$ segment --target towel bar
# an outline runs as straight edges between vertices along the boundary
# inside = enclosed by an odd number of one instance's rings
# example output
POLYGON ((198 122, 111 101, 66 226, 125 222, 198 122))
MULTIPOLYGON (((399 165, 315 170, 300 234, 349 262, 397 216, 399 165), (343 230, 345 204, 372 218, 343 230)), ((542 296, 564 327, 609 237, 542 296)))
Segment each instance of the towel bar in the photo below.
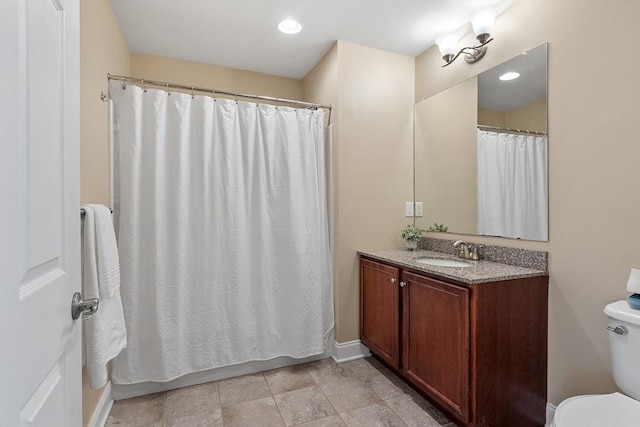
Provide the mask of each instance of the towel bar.
MULTIPOLYGON (((80 211, 81 217, 84 217, 85 213, 85 209, 84 208, 80 208, 80 211)), ((113 209, 110 209, 110 212, 113 213, 113 209)))

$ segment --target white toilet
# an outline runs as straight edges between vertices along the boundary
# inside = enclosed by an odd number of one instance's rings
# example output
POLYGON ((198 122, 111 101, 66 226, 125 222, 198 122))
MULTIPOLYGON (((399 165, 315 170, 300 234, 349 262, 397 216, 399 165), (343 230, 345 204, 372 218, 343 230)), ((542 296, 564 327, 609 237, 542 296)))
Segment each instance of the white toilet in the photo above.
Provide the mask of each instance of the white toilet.
POLYGON ((557 407, 551 427, 640 427, 640 310, 631 309, 624 299, 610 304, 605 307, 604 312, 609 318, 609 338, 613 376, 616 383, 624 394, 616 393, 600 395, 585 395, 572 397, 565 400, 557 407))

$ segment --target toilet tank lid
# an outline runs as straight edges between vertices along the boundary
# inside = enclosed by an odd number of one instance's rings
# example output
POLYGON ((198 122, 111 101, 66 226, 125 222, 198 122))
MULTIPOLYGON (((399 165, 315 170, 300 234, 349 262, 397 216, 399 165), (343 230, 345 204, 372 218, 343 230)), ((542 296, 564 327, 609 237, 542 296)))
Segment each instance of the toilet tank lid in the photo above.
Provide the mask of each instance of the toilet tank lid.
POLYGON ((608 316, 612 318, 617 320, 626 322, 640 327, 640 310, 637 310, 630 308, 626 300, 621 300, 608 304, 604 309, 604 313, 608 316))

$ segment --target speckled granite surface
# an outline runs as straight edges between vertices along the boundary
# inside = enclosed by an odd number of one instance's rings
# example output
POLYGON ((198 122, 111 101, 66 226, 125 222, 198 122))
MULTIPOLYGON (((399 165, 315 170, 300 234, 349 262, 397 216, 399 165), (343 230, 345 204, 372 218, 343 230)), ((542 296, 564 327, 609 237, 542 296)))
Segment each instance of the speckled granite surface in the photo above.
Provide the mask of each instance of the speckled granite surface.
MULTIPOLYGON (((548 271, 548 252, 506 247, 500 246, 482 244, 480 251, 480 258, 483 260, 523 267, 543 271, 548 271)), ((440 239, 424 237, 419 241, 418 248, 453 255, 454 251, 453 244, 456 240, 440 239)))
POLYGON ((531 277, 548 276, 546 271, 482 260, 477 261, 469 260, 460 260, 469 263, 470 267, 441 267, 422 264, 415 262, 416 258, 424 257, 431 258, 439 258, 459 260, 456 256, 434 251, 422 250, 409 251, 405 249, 390 249, 385 250, 357 251, 361 255, 373 259, 394 264, 400 266, 469 284, 477 284, 505 280, 531 277))

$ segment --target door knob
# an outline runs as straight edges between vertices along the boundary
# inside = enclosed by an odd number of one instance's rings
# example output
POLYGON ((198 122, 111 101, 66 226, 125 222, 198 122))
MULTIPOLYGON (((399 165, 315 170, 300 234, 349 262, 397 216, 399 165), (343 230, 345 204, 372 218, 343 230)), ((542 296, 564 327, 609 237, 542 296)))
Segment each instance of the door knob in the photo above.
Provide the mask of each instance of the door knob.
POLYGON ((395 283, 397 280, 395 278, 391 278, 391 283, 395 283))
POLYGON ((71 311, 72 319, 77 320, 83 313, 83 319, 87 319, 97 312, 99 308, 99 299, 97 298, 92 299, 82 300, 82 296, 80 292, 75 292, 72 298, 71 311))
POLYGON ((405 287, 406 286, 406 282, 400 282, 400 287, 405 287))

